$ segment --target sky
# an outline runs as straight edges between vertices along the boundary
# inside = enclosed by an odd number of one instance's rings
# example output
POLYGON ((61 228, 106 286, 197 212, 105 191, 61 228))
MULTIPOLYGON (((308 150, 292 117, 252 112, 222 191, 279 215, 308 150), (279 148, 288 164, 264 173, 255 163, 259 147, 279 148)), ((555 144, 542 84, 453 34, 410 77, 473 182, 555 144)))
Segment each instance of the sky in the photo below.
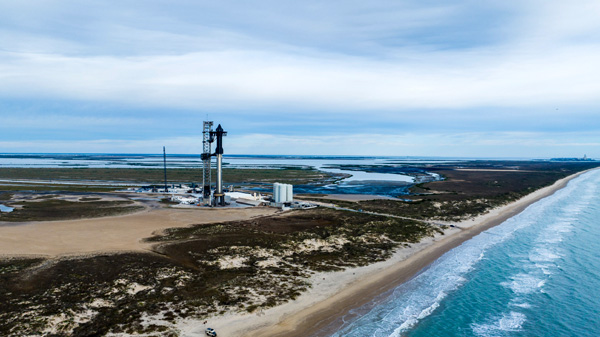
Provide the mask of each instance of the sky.
POLYGON ((144 1, 34 0, 24 1, 0 0, 0 153, 160 153, 165 145, 169 153, 201 153, 202 122, 208 118, 229 132, 223 146, 227 154, 249 154, 506 157, 540 158, 555 157, 600 157, 600 3, 596 0, 560 1, 536 0, 472 1, 468 0, 274 1, 206 1, 200 0, 144 1))

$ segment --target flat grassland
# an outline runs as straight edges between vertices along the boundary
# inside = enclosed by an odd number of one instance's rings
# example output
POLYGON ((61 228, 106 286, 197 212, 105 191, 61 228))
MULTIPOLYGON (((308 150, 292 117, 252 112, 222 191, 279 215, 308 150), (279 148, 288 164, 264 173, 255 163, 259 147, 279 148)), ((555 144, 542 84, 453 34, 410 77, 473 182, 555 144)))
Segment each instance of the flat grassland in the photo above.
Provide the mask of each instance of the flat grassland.
MULTIPOLYGON (((0 168, 0 180, 28 180, 81 181, 83 186, 87 182, 105 182, 147 184, 156 184, 161 185, 164 181, 164 173, 162 169, 148 168, 0 168)), ((223 180, 227 183, 250 183, 254 182, 267 183, 279 182, 295 184, 317 183, 330 177, 330 174, 312 169, 287 168, 277 169, 245 169, 223 168, 223 180)), ((167 175, 168 183, 186 183, 202 181, 202 169, 177 169, 167 169, 167 175)), ((217 174, 213 171, 213 177, 217 174)))

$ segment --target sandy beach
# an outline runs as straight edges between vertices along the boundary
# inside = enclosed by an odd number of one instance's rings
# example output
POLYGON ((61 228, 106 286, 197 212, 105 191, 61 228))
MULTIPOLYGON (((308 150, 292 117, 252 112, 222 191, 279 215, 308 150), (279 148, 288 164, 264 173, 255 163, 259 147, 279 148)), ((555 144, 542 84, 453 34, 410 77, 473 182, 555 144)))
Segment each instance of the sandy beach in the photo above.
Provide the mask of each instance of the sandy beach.
MULTIPOLYGON (((406 281, 448 251, 482 232, 499 224, 521 212, 531 204, 552 194, 567 185, 568 181, 584 173, 584 171, 559 180, 552 185, 536 191, 516 201, 493 210, 476 218, 453 224, 457 227, 447 229, 445 234, 424 240, 407 248, 401 248, 388 260, 367 266, 331 273, 320 273, 312 277, 312 288, 302 295, 297 300, 254 314, 227 315, 210 319, 208 325, 216 329, 220 336, 310 336, 324 334, 322 330, 337 319, 353 309, 370 301, 379 294, 406 281)), ((196 321, 185 321, 178 324, 184 336, 192 336, 201 331, 196 321)))

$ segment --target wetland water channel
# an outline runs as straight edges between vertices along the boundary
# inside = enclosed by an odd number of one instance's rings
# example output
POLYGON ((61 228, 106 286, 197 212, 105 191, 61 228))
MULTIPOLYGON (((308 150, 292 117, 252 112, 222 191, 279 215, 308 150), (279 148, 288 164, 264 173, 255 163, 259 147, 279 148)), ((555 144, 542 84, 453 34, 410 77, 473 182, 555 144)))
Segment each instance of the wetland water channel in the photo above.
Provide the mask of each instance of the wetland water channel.
MULTIPOLYGON (((440 179, 438 175, 392 164, 398 162, 401 158, 387 157, 298 156, 245 156, 229 155, 224 158, 224 167, 242 169, 314 169, 339 175, 340 179, 321 185, 294 185, 294 193, 337 194, 361 194, 395 196, 408 194, 408 188, 416 183, 440 179)), ((12 167, 35 168, 47 167, 53 168, 162 168, 162 156, 156 155, 130 154, 0 154, 0 167, 12 167)), ((202 165, 199 155, 167 155, 167 164, 169 168, 181 168, 200 169, 202 165)), ((271 192, 271 184, 250 188, 257 191, 271 192)), ((423 163, 428 161, 421 159, 414 159, 423 163)))

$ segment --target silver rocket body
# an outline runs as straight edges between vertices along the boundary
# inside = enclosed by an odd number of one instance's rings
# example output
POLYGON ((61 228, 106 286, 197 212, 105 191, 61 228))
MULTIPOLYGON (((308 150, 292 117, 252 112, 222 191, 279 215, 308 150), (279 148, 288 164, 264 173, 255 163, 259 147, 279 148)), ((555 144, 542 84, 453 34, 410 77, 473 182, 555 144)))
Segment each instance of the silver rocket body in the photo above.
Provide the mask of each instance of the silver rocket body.
POLYGON ((213 155, 217 157, 217 173, 216 190, 214 194, 213 193, 215 206, 225 206, 225 196, 223 192, 222 171, 222 157, 223 153, 222 138, 228 134, 224 131, 220 124, 219 124, 215 132, 211 132, 216 138, 216 147, 215 152, 213 155))
POLYGON ((219 154, 215 157, 217 157, 217 168, 216 187, 215 200, 217 205, 224 205, 225 203, 223 190, 222 175, 222 154, 219 154))

